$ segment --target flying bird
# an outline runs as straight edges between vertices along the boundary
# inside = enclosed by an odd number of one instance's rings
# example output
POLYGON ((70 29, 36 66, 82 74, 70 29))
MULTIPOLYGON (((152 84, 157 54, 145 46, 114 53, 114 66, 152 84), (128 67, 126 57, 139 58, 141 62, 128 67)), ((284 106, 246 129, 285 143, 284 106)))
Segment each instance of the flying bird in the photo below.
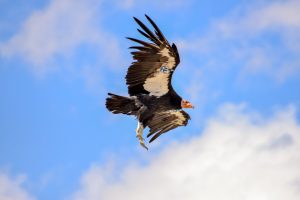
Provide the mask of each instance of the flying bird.
POLYGON ((126 38, 138 44, 137 46, 131 46, 133 59, 134 60, 128 69, 126 77, 126 83, 128 87, 129 97, 126 97, 110 93, 106 100, 106 106, 108 110, 115 114, 123 114, 136 116, 138 123, 136 130, 136 137, 138 138, 140 145, 147 149, 143 137, 143 130, 149 126, 149 132, 146 137, 151 137, 149 144, 160 136, 160 135, 180 126, 186 126, 191 117, 182 108, 194 108, 190 102, 181 98, 175 91, 172 86, 172 76, 180 61, 179 53, 175 44, 170 45, 161 31, 151 18, 145 15, 147 19, 153 27, 154 32, 150 30, 147 26, 138 19, 133 17, 141 29, 136 30, 150 41, 144 41, 129 37, 126 38))

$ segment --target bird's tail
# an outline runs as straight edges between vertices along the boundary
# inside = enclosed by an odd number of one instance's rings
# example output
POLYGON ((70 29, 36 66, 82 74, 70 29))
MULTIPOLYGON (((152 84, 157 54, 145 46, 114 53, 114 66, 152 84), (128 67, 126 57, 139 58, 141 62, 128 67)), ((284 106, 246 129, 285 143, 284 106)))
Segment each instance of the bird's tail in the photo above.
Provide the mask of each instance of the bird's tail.
POLYGON ((135 104, 135 100, 133 98, 121 96, 110 93, 108 93, 109 97, 106 98, 106 108, 111 112, 115 114, 120 114, 118 113, 130 115, 135 115, 138 110, 138 108, 135 104))

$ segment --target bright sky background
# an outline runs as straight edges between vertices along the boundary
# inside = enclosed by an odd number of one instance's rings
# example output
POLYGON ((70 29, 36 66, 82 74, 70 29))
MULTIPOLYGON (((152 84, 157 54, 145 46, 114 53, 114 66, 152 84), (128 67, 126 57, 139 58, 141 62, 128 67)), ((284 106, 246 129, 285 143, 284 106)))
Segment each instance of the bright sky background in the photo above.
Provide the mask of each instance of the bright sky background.
POLYGON ((295 200, 300 198, 300 14, 300 0, 259 0, 255 1, 233 0, 224 1, 210 0, 75 0, 20 0, 16 1, 0 0, 0 200, 51 200, 55 199, 70 200, 113 200, 117 199, 134 200, 142 199, 237 200, 295 200), (128 48, 132 43, 124 38, 128 36, 142 38, 136 31, 137 26, 132 19, 133 15, 145 22, 144 14, 148 14, 159 26, 169 41, 177 44, 181 57, 181 63, 173 77, 173 84, 179 94, 193 103, 197 109, 188 110, 192 118, 187 127, 179 128, 164 135, 149 146, 150 150, 146 151, 140 147, 135 136, 136 121, 131 117, 114 115, 106 110, 104 104, 107 91, 127 95, 124 77, 131 60, 128 48))

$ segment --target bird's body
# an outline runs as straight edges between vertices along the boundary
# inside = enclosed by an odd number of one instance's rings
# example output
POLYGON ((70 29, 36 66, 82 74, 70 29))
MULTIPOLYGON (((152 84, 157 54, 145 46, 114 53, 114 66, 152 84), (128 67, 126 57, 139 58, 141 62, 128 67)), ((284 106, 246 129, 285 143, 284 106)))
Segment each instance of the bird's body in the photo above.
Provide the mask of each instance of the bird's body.
POLYGON ((191 108, 193 107, 188 101, 184 100, 176 93, 171 84, 171 81, 173 73, 180 61, 178 52, 175 44, 170 45, 154 22, 146 15, 147 18, 154 28, 155 30, 155 34, 146 27, 142 22, 135 18, 135 20, 144 31, 138 30, 139 32, 153 42, 149 43, 133 38, 127 38, 142 45, 129 48, 138 50, 130 53, 133 55, 134 61, 129 68, 126 77, 126 83, 128 86, 128 92, 131 97, 125 97, 109 93, 106 103, 107 109, 115 114, 119 114, 119 113, 136 116, 138 121, 137 134, 140 144, 146 148, 142 135, 143 133, 143 129, 148 126, 151 129, 147 136, 148 137, 152 136, 150 143, 162 134, 179 126, 185 126, 190 118, 189 115, 181 108, 191 108))

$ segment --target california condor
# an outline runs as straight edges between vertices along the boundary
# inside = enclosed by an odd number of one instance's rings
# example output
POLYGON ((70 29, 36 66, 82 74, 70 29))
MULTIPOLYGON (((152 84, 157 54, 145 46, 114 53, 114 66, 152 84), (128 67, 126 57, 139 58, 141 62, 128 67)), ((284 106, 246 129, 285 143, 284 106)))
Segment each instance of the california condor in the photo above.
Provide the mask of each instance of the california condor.
POLYGON ((186 100, 183 100, 174 90, 171 84, 173 74, 180 61, 180 58, 175 44, 170 45, 158 27, 151 18, 146 15, 146 17, 154 29, 154 33, 139 20, 133 17, 142 30, 136 29, 151 42, 147 42, 133 38, 126 38, 139 44, 141 46, 133 46, 129 48, 135 50, 131 53, 134 60, 128 69, 126 77, 126 83, 128 87, 129 97, 126 97, 108 93, 109 96, 106 100, 106 106, 108 110, 115 114, 119 113, 136 116, 138 123, 136 131, 137 137, 141 145, 147 149, 144 143, 143 134, 143 130, 148 126, 150 130, 147 137, 151 136, 150 143, 162 134, 179 126, 186 126, 190 117, 186 112, 181 109, 186 108, 194 108, 192 104, 186 100))

